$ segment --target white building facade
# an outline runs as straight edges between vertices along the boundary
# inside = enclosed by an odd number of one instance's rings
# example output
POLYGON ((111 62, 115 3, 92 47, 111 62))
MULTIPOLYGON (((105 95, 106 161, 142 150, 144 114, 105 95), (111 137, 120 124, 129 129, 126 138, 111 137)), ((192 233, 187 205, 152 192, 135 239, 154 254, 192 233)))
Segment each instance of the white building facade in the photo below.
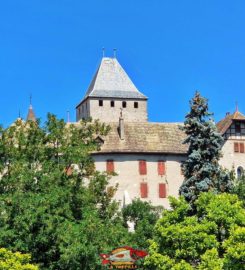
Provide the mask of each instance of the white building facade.
MULTIPOLYGON (((170 195, 177 197, 179 188, 184 179, 181 170, 181 163, 185 160, 187 151, 187 146, 182 143, 185 138, 185 134, 180 129, 181 123, 154 123, 148 122, 147 104, 148 100, 146 96, 139 91, 115 58, 103 58, 99 67, 83 99, 76 107, 76 113, 77 121, 91 117, 106 123, 111 126, 111 130, 108 135, 102 139, 101 151, 93 154, 97 171, 106 171, 110 173, 115 172, 117 176, 112 176, 110 185, 119 185, 115 198, 120 201, 122 205, 129 199, 138 198, 145 200, 150 201, 155 205, 169 206, 167 197, 170 195)), ((220 161, 221 165, 229 169, 234 169, 238 175, 242 174, 245 167, 245 155, 244 151, 245 141, 245 116, 238 112, 228 116, 217 124, 218 129, 225 138, 225 142, 223 146, 223 157, 220 161)))

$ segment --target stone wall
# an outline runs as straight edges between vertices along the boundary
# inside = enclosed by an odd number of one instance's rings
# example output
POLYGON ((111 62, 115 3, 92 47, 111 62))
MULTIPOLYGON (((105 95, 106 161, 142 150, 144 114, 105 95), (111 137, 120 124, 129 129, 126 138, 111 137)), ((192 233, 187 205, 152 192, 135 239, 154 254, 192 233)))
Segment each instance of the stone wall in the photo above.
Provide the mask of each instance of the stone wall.
POLYGON ((99 100, 97 99, 93 99, 89 98, 81 104, 77 109, 77 121, 83 118, 91 117, 94 119, 99 119, 104 122, 118 122, 119 117, 122 107, 123 117, 127 122, 144 122, 148 120, 147 111, 147 100, 140 100, 118 99, 100 99, 101 100, 103 100, 103 106, 99 106, 99 100), (123 101, 126 102, 126 108, 123 108, 122 103, 123 101), (134 108, 134 104, 136 101, 138 104, 138 108, 134 108), (111 101, 114 101, 114 107, 111 107, 111 101))

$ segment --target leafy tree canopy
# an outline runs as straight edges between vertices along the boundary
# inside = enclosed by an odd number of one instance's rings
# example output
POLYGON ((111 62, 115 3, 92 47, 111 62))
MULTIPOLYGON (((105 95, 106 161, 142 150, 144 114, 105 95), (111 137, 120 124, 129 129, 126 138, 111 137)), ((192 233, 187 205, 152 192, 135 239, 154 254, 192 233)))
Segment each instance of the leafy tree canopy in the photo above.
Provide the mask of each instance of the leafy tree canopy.
POLYGON ((46 122, 43 127, 39 123, 17 120, 10 128, 0 130, 0 245, 14 251, 19 251, 32 254, 33 261, 39 264, 41 269, 90 269, 101 269, 99 254, 103 253, 121 245, 129 244, 127 238, 128 233, 118 214, 118 204, 112 200, 114 193, 114 187, 107 191, 108 175, 95 172, 94 163, 90 154, 99 149, 96 137, 107 135, 109 128, 99 122, 83 121, 78 125, 68 125, 62 120, 57 119, 54 115, 49 114, 46 122))
POLYGON ((133 233, 129 234, 131 238, 131 242, 138 248, 146 249, 148 246, 148 239, 152 238, 153 234, 153 229, 163 210, 163 207, 159 206, 153 206, 148 202, 144 202, 139 199, 134 199, 131 204, 127 205, 122 209, 122 213, 125 227, 127 227, 127 222, 133 222, 135 231, 133 233))
POLYGON ((195 204, 197 210, 196 215, 189 216, 191 208, 189 204, 181 197, 180 199, 170 198, 172 210, 164 210, 162 218, 158 221, 154 231, 154 236, 151 242, 149 254, 145 261, 145 269, 157 270, 198 269, 212 270, 231 269, 243 269, 245 258, 245 211, 242 206, 242 202, 238 200, 237 196, 224 193, 217 195, 209 192, 201 193, 195 204))
POLYGON ((31 258, 31 256, 27 254, 22 254, 18 252, 16 252, 14 253, 4 248, 0 248, 0 270, 38 270, 38 267, 33 265, 29 263, 31 258))

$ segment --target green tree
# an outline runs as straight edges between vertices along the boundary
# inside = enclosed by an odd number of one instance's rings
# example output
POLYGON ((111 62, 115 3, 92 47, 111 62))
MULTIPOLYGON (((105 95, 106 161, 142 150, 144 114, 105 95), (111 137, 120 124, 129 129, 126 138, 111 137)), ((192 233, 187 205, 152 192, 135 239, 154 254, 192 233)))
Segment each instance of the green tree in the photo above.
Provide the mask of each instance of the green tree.
POLYGON ((212 191, 216 193, 221 192, 229 192, 232 188, 232 183, 228 173, 220 167, 219 163, 218 163, 221 156, 221 149, 223 141, 222 136, 218 132, 214 121, 210 118, 212 114, 208 110, 208 104, 207 99, 203 98, 198 91, 190 102, 190 111, 186 116, 183 129, 187 136, 186 140, 183 142, 189 146, 186 160, 183 164, 184 181, 179 190, 180 194, 194 207, 194 201, 197 199, 200 192, 212 191))
POLYGON ((4 248, 0 248, 0 270, 38 270, 38 267, 33 265, 29 263, 31 258, 31 256, 27 254, 22 254, 18 252, 16 252, 14 253, 4 248))
POLYGON ((242 206, 242 202, 238 200, 237 196, 225 193, 216 195, 210 192, 203 192, 196 201, 196 215, 189 216, 190 206, 182 197, 180 199, 170 198, 172 210, 164 210, 163 215, 157 223, 154 230, 154 236, 150 243, 149 255, 145 261, 145 269, 158 270, 187 269, 203 269, 207 270, 232 269, 243 269, 245 253, 245 211, 242 206))
POLYGON ((234 179, 234 185, 233 190, 232 192, 238 195, 239 199, 243 201, 244 208, 245 206, 245 174, 242 174, 244 175, 240 175, 242 176, 236 179, 234 179))
POLYGON ((127 227, 127 222, 134 222, 134 231, 129 235, 133 244, 138 248, 146 249, 148 246, 148 239, 152 238, 153 234, 153 229, 163 210, 163 207, 159 206, 153 206, 148 202, 144 202, 139 199, 134 199, 131 204, 127 205, 122 209, 122 213, 125 227, 127 227))
POLYGON ((115 247, 127 244, 127 229, 123 227, 122 221, 118 213, 118 204, 112 200, 115 191, 112 187, 108 193, 107 188, 109 178, 106 174, 96 173, 91 153, 99 149, 96 138, 101 135, 107 135, 108 127, 98 122, 83 121, 78 125, 67 125, 63 120, 59 120, 53 115, 49 114, 47 121, 43 126, 35 122, 24 122, 18 119, 11 127, 0 131, 0 245, 15 251, 32 254, 33 261, 39 264, 41 269, 90 269, 101 269, 99 254, 109 251, 115 247))

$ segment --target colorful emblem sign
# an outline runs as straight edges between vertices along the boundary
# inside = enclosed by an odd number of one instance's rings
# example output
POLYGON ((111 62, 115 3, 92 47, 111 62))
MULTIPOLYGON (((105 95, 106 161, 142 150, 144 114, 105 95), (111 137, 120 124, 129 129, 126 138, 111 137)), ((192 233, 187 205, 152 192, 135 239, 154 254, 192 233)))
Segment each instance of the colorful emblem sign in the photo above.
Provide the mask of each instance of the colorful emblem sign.
POLYGON ((136 261, 143 258, 148 255, 145 251, 141 250, 134 249, 130 247, 126 246, 118 248, 117 248, 111 251, 111 253, 107 254, 100 254, 100 256, 102 260, 102 264, 104 265, 108 265, 108 269, 137 269, 136 261))

